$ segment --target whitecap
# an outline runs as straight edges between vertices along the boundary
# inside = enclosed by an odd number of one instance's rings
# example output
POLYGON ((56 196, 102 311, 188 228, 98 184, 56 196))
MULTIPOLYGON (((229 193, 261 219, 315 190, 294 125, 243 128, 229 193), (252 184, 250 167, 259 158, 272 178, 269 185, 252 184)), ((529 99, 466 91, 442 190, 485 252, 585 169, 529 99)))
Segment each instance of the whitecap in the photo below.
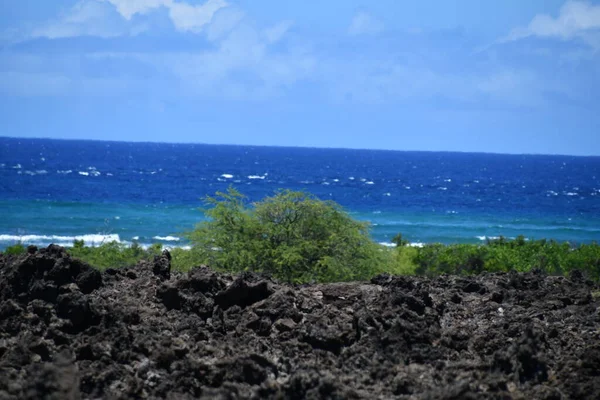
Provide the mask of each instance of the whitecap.
POLYGON ((352 176, 347 179, 351 180, 355 180, 355 177, 352 176))
POLYGON ((501 238, 498 236, 476 236, 476 238, 482 241, 491 240, 497 240, 501 238))
POLYGON ((72 173, 72 170, 57 170, 57 173, 60 174, 68 174, 72 173))
POLYGON ((439 190, 443 190, 443 191, 447 190, 447 187, 440 187, 436 188, 439 190))
POLYGON ((403 187, 407 190, 410 190, 412 188, 409 186, 405 186, 403 187))
POLYGON ((383 195, 388 197, 391 196, 391 193, 387 192, 388 193, 384 193, 383 195))
POLYGON ((572 192, 566 192, 565 195, 568 196, 578 196, 578 193, 572 192))
POLYGON ((375 183, 372 181, 368 181, 364 183, 368 185, 372 185, 375 183))
POLYGON ((113 176, 113 174, 111 173, 106 173, 107 176, 113 176))
POLYGON ((22 168, 21 164, 17 164, 11 168, 15 169, 20 169, 22 168))
POLYGON ((78 170, 78 174, 84 176, 89 176, 89 172, 79 171, 78 170))
POLYGON ((327 186, 331 184, 328 182, 323 182, 320 184, 325 185, 327 186))
POLYGON ((134 240, 139 240, 139 236, 135 236, 131 239, 134 240))
POLYGON ((339 182, 339 179, 335 178, 337 179, 333 179, 333 182, 339 182))
POLYGON ((41 161, 45 161, 47 160, 43 157, 41 157, 40 159, 41 161))
POLYGON ((169 241, 180 241, 180 237, 168 236, 161 237, 163 236, 155 236, 152 238, 156 240, 169 241))
POLYGON ((246 178, 251 179, 259 179, 263 180, 265 179, 267 174, 266 174, 262 176, 258 175, 250 175, 246 178))
POLYGON ((0 241, 29 243, 36 244, 48 244, 52 243, 59 244, 63 246, 70 246, 74 240, 83 240, 85 244, 93 246, 111 242, 121 242, 118 234, 88 234, 72 236, 52 235, 18 235, 0 234, 0 241))
POLYGON ((445 182, 452 182, 452 179, 444 179, 445 182))
POLYGON ((221 177, 226 179, 230 179, 234 177, 233 176, 232 174, 222 174, 221 177))

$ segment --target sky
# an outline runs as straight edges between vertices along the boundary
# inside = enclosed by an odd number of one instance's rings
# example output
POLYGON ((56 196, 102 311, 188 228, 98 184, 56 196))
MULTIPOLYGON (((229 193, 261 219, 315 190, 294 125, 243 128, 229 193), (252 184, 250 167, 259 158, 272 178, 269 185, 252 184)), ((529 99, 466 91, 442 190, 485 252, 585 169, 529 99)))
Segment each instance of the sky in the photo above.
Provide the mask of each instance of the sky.
POLYGON ((0 1, 0 136, 200 143, 514 153, 600 155, 600 1, 553 0, 453 1, 425 0, 330 0, 326 1, 234 0, 4 0, 0 1))

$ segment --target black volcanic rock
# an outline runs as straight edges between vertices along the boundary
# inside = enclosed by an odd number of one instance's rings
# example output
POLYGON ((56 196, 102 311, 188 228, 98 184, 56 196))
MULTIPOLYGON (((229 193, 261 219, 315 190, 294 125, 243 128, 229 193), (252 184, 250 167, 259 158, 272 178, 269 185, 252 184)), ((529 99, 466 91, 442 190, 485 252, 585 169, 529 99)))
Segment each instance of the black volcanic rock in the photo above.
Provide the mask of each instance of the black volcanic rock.
POLYGON ((445 276, 436 278, 377 276, 372 281, 296 287, 278 283, 251 272, 232 277, 201 266, 184 274, 172 271, 168 252, 134 267, 107 270, 102 273, 73 258, 62 247, 52 246, 20 256, 0 255, 0 399, 198 398, 347 399, 398 398, 423 399, 478 398, 487 399, 594 399, 600 392, 600 305, 598 297, 590 295, 600 289, 575 272, 568 278, 547 276, 539 272, 486 274, 470 277, 445 276))

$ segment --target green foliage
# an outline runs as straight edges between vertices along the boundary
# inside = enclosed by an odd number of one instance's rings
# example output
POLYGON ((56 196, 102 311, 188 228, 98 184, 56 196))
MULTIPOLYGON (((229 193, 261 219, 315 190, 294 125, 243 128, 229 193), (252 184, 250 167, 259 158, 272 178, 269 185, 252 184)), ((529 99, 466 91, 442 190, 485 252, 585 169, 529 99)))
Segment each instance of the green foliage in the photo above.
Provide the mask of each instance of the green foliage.
POLYGON ((479 273, 484 271, 493 272, 514 270, 522 272, 538 268, 550 274, 568 274, 571 270, 578 269, 586 272, 589 277, 596 280, 600 279, 600 246, 596 244, 584 244, 577 247, 572 246, 567 242, 561 243, 550 240, 527 241, 521 236, 512 241, 502 238, 490 241, 485 245, 463 244, 449 245, 433 244, 424 246, 413 259, 418 265, 416 272, 420 274, 434 275, 442 273, 461 274, 468 274, 479 273))
POLYGON ((231 187, 226 193, 217 193, 216 197, 208 197, 206 201, 209 207, 204 213, 211 219, 200 224, 188 237, 203 261, 214 268, 232 272, 249 271, 265 272, 288 282, 334 281, 366 279, 384 270, 391 259, 390 255, 370 239, 368 232, 368 224, 353 220, 337 203, 320 200, 305 192, 280 191, 251 207, 247 204, 246 197, 231 187))
POLYGON ((401 233, 397 233, 392 239, 392 243, 394 243, 397 247, 401 247, 406 246, 409 244, 409 241, 404 238, 403 237, 401 233))
POLYGON ((27 251, 26 247, 23 244, 19 243, 8 247, 4 250, 4 253, 8 255, 18 255, 25 254, 27 251))
POLYGON ((105 243, 100 246, 94 247, 86 247, 83 240, 75 240, 72 248, 68 251, 72 256, 80 259, 100 269, 113 268, 135 265, 141 260, 150 260, 156 255, 161 253, 162 247, 160 243, 154 244, 147 250, 143 249, 136 241, 129 246, 116 242, 105 243))

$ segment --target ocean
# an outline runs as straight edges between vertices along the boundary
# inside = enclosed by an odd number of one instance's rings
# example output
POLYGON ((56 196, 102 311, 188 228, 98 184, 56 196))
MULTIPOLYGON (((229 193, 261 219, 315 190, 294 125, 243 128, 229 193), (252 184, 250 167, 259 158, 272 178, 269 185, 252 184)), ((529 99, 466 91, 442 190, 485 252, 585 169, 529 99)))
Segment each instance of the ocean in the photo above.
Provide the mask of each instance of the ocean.
POLYGON ((504 155, 500 154, 299 148, 191 144, 139 143, 38 139, 0 138, 0 249, 19 242, 41 245, 52 243, 71 245, 74 239, 83 239, 89 245, 115 240, 124 243, 138 242, 144 246, 159 242, 169 246, 187 246, 183 234, 204 219, 202 198, 233 186, 249 197, 249 201, 257 201, 281 188, 307 191, 321 198, 340 203, 354 218, 371 222, 371 234, 374 240, 387 245, 398 232, 415 245, 426 243, 483 243, 487 238, 524 236, 530 239, 545 238, 586 244, 600 239, 600 157, 585 157, 542 155, 504 155))

